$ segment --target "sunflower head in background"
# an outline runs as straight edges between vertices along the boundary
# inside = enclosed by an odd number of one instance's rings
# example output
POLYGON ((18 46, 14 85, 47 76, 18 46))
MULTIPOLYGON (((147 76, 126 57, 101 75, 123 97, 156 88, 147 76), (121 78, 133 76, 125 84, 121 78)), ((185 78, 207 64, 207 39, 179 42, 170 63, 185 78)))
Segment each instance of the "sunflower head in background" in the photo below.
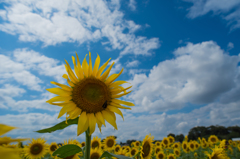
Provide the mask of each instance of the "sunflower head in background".
POLYGON ((123 115, 119 108, 124 109, 132 109, 121 105, 134 106, 134 104, 130 102, 124 101, 117 99, 124 96, 132 91, 126 91, 132 87, 122 88, 121 84, 128 83, 125 81, 114 81, 119 77, 123 70, 123 69, 117 74, 113 74, 109 76, 110 71, 114 64, 114 61, 107 70, 103 72, 109 62, 111 58, 99 68, 100 62, 100 58, 98 54, 93 67, 92 65, 91 54, 89 51, 89 65, 86 60, 86 55, 81 65, 77 53, 76 56, 76 61, 74 56, 72 56, 73 65, 75 66, 73 71, 70 66, 65 59, 66 64, 65 67, 68 74, 64 74, 62 77, 66 79, 69 86, 55 82, 51 82, 51 83, 60 87, 54 88, 50 88, 46 90, 57 95, 59 95, 48 100, 47 102, 53 105, 57 105, 62 107, 59 114, 58 118, 59 118, 66 113, 66 119, 76 119, 79 115, 78 124, 77 135, 79 135, 86 131, 89 127, 89 135, 91 135, 95 130, 96 123, 101 133, 101 125, 107 126, 105 124, 105 120, 110 124, 116 129, 117 129, 116 119, 115 112, 123 117, 123 115))

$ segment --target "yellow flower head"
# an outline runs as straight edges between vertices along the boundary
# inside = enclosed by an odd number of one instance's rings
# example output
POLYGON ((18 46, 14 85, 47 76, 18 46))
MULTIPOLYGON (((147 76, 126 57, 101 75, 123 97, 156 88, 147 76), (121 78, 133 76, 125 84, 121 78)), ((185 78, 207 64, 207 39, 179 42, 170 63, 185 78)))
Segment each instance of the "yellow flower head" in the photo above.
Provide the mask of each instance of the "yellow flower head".
POLYGON ((117 129, 116 119, 115 112, 123 117, 123 115, 119 108, 126 109, 131 109, 131 108, 122 106, 121 104, 129 106, 134 106, 134 104, 130 102, 124 101, 117 99, 131 92, 132 91, 125 91, 129 89, 133 86, 125 88, 122 87, 121 84, 128 83, 125 81, 114 81, 119 77, 123 70, 123 69, 117 74, 113 74, 109 76, 110 71, 114 64, 114 61, 104 73, 103 71, 108 64, 110 59, 99 68, 100 62, 100 58, 101 57, 97 56, 94 67, 92 65, 91 54, 89 51, 89 64, 86 62, 86 55, 81 66, 77 53, 76 56, 76 61, 74 56, 72 56, 72 59, 74 67, 74 72, 71 68, 67 61, 65 67, 68 74, 64 74, 63 76, 68 82, 69 86, 55 82, 51 82, 51 83, 60 87, 54 88, 50 88, 46 90, 52 93, 58 95, 47 101, 49 103, 55 105, 61 106, 62 108, 59 113, 58 119, 59 118, 66 113, 66 119, 76 119, 79 115, 78 124, 77 135, 79 135, 86 131, 89 127, 89 135, 91 135, 95 130, 96 123, 101 133, 101 126, 104 125, 105 127, 105 120, 110 124, 116 129, 117 129))
POLYGON ((150 135, 146 135, 144 139, 143 140, 142 145, 140 150, 141 152, 140 156, 141 154, 141 159, 150 159, 151 157, 151 156, 153 149, 153 142, 152 144, 154 137, 152 136, 151 138, 151 133, 150 135))

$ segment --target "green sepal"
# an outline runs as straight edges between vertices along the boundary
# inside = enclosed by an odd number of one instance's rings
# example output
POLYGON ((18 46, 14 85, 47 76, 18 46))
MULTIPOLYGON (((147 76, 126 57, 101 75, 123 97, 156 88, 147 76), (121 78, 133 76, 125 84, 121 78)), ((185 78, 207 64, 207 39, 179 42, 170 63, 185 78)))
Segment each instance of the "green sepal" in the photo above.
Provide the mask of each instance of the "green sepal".
POLYGON ((102 156, 98 159, 100 159, 104 157, 106 157, 112 159, 110 158, 115 157, 119 159, 132 159, 134 158, 124 156, 122 155, 118 155, 111 153, 110 153, 106 151, 101 155, 102 156))
POLYGON ((43 133, 49 133, 54 132, 54 131, 63 129, 73 124, 78 124, 78 118, 80 117, 78 117, 74 119, 68 119, 67 122, 69 124, 66 124, 66 121, 63 121, 59 123, 52 127, 36 131, 34 132, 43 133))
POLYGON ((57 156, 61 158, 65 158, 76 154, 77 153, 82 152, 82 149, 78 146, 74 144, 68 144, 66 145, 65 145, 59 148, 55 151, 54 152, 52 155, 54 156, 58 155, 57 156))

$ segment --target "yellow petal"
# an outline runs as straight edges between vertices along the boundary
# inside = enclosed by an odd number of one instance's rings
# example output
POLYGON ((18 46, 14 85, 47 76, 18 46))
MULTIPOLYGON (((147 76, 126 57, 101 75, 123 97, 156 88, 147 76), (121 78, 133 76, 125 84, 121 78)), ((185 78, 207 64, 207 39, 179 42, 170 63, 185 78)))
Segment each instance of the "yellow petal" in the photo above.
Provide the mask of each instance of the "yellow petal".
POLYGON ((117 99, 112 99, 112 102, 118 104, 123 104, 129 106, 136 106, 134 104, 130 102, 124 101, 117 99))
POLYGON ((81 64, 78 57, 77 53, 76 52, 77 62, 77 68, 79 72, 80 77, 79 78, 81 81, 84 77, 83 70, 81 66, 81 64))
POLYGON ((87 71, 89 71, 88 75, 91 76, 92 74, 92 63, 91 56, 91 52, 89 50, 89 70, 87 71))
POLYGON ((47 103, 54 105, 56 105, 62 107, 72 101, 68 101, 68 102, 55 103, 49 102, 47 103))
POLYGON ((96 120, 98 127, 100 131, 100 133, 102 133, 101 130, 102 124, 96 117, 96 120))
POLYGON ((59 118, 67 112, 72 110, 76 108, 75 102, 74 104, 73 102, 68 104, 64 106, 63 106, 59 113, 58 118, 59 118))
POLYGON ((127 93, 126 92, 126 90, 131 88, 133 86, 130 86, 126 88, 124 88, 120 86, 120 88, 116 89, 112 89, 111 91, 112 95, 115 95, 120 93, 121 92, 127 93))
POLYGON ((110 103, 110 105, 118 108, 126 109, 130 109, 131 111, 131 108, 122 106, 119 104, 114 103, 110 103))
POLYGON ((82 66, 85 78, 86 76, 87 78, 89 74, 88 73, 89 69, 88 66, 89 68, 87 61, 86 60, 86 56, 88 55, 85 55, 85 58, 84 58, 82 66))
POLYGON ((45 102, 49 103, 61 101, 63 101, 67 102, 73 98, 70 96, 63 96, 65 97, 59 96, 55 96, 57 97, 54 97, 47 101, 45 102))
POLYGON ((9 126, 4 124, 0 124, 0 136, 14 129, 17 129, 17 127, 9 126))
POLYGON ((65 79, 68 79, 68 75, 67 74, 63 74, 63 76, 61 76, 65 79))
POLYGON ((70 87, 66 85, 62 84, 52 81, 49 83, 54 84, 60 87, 64 90, 68 91, 72 91, 73 89, 70 87))
POLYGON ((116 79, 120 76, 123 71, 123 67, 119 74, 113 74, 107 79, 105 83, 108 85, 110 84, 116 79))
POLYGON ((131 92, 133 91, 131 91, 117 95, 112 95, 112 98, 119 98, 130 93, 131 92))
POLYGON ((79 118, 78 123, 77 136, 78 136, 87 130, 88 126, 88 118, 86 112, 85 111, 83 112, 82 113, 79 118))
POLYGON ((81 114, 82 110, 77 107, 76 107, 70 115, 69 118, 71 119, 75 119, 76 118, 81 114))
POLYGON ((98 112, 95 114, 97 119, 106 127, 104 118, 103 117, 101 112, 98 112))
POLYGON ((115 116, 115 114, 109 111, 105 110, 102 111, 102 113, 105 120, 106 118, 106 121, 110 124, 117 130, 117 126, 115 116))
POLYGON ((107 62, 102 65, 98 71, 96 77, 99 78, 101 74, 108 64, 111 58, 107 61, 107 62))
POLYGON ((76 57, 72 56, 72 60, 74 65, 74 69, 75 73, 80 80, 81 80, 81 76, 78 69, 76 63, 75 58, 76 57))
POLYGON ((94 113, 88 113, 90 114, 86 114, 88 115, 89 123, 89 135, 90 135, 95 131, 96 123, 96 117, 95 119, 94 113))
POLYGON ((54 94, 56 94, 60 96, 68 96, 72 95, 72 92, 64 90, 60 88, 48 88, 50 89, 45 89, 48 91, 54 94))
POLYGON ((103 81, 105 81, 109 74, 111 70, 113 65, 114 65, 114 61, 110 66, 103 74, 99 79, 103 81))
POLYGON ((100 58, 98 54, 97 53, 97 58, 96 58, 94 66, 92 75, 95 77, 96 77, 100 63, 100 58))
POLYGON ((68 64, 66 65, 64 65, 67 72, 69 76, 69 77, 74 84, 78 82, 78 80, 72 70, 67 61, 66 60, 64 61, 68 64))
POLYGON ((129 82, 123 81, 116 81, 113 83, 111 83, 109 87, 112 88, 113 88, 122 84, 127 83, 129 82))
POLYGON ((124 118, 122 112, 117 108, 113 106, 108 106, 107 109, 109 109, 111 111, 116 113, 120 115, 123 119, 124 121, 124 118))

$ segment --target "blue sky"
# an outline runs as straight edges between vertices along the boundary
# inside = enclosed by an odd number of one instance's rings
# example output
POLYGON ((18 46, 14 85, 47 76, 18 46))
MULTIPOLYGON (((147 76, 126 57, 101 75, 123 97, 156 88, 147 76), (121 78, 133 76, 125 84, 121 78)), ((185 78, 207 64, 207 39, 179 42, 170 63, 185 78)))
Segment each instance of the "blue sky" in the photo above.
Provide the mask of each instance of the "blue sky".
POLYGON ((37 1, 31 0, 0 0, 0 119, 3 123, 21 128, 7 134, 12 137, 45 137, 50 142, 62 142, 67 139, 77 139, 81 141, 85 140, 84 134, 77 137, 77 125, 70 126, 62 131, 57 131, 50 134, 39 134, 34 131, 52 126, 64 120, 64 117, 57 119, 60 108, 46 103, 46 101, 54 96, 45 89, 54 87, 49 81, 54 81, 66 84, 62 76, 66 72, 64 66, 64 58, 72 65, 71 56, 75 56, 75 51, 78 53, 81 63, 86 54, 90 51, 94 62, 98 52, 101 58, 101 65, 110 58, 116 62, 110 74, 119 72, 124 67, 124 71, 118 79, 128 81, 133 85, 132 92, 122 99, 133 102, 136 106, 129 110, 122 110, 124 117, 124 121, 117 115, 118 131, 108 124, 102 128, 102 135, 97 128, 93 135, 103 138, 110 135, 116 135, 118 142, 124 142, 128 139, 142 140, 149 132, 157 139, 161 139, 170 133, 187 135, 191 127, 217 125, 228 126, 237 125, 240 121, 239 115, 240 107, 240 69, 239 65, 240 59, 240 0, 183 0, 159 1, 145 0, 141 1, 131 0, 127 1, 117 0, 110 1, 94 0, 85 1, 75 0, 68 1, 62 0, 41 0, 37 1))

